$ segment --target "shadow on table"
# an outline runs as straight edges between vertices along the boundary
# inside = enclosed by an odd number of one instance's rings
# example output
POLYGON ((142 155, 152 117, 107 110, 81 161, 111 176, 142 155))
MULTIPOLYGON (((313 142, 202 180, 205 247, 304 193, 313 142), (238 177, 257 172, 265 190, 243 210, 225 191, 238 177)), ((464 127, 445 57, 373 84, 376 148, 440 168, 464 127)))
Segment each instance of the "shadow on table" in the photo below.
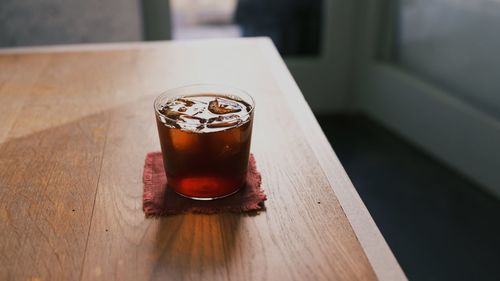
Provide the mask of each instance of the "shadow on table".
POLYGON ((207 215, 191 214, 180 215, 159 219, 159 225, 156 237, 156 242, 155 257, 157 257, 156 265, 151 274, 154 277, 167 277, 173 280, 189 279, 198 280, 207 277, 221 278, 227 274, 227 268, 234 256, 238 254, 237 243, 241 231, 240 222, 243 215, 224 213, 220 214, 207 215))
POLYGON ((84 266, 89 269, 111 268, 110 264, 117 262, 99 254, 100 250, 123 251, 124 241, 116 239, 116 243, 105 243, 106 237, 121 233, 123 227, 133 235, 138 221, 143 221, 142 217, 133 215, 138 211, 135 207, 142 198, 140 173, 145 153, 158 145, 153 141, 155 128, 154 117, 151 107, 153 97, 145 96, 99 111, 87 105, 74 112, 62 106, 46 107, 34 106, 20 114, 5 140, 0 140, 0 226, 0 247, 5 255, 0 255, 0 264, 9 271, 0 273, 0 280, 12 278, 26 280, 31 274, 42 279, 56 279, 69 280, 78 279, 81 263, 75 260, 83 261, 86 249, 90 253, 84 266), (115 220, 105 220, 106 215, 116 211, 121 216, 115 220), (43 253, 44 264, 35 257, 36 253, 43 253), (140 130, 141 135, 149 136, 142 138, 131 138, 140 130), (73 258, 61 259, 61 253, 73 258), (96 224, 90 232, 92 218, 96 224), (116 121, 109 127, 111 117, 116 121), (28 230, 20 233, 19 228, 28 230), (118 222, 130 223, 124 226, 118 222), (126 151, 120 147, 130 147, 126 151), (89 246, 84 243, 88 238, 89 246), (98 184, 101 189, 98 193, 98 184), (27 238, 30 242, 24 243, 27 238))
MULTIPOLYGON (((151 105, 153 97, 145 96, 96 112, 84 107, 79 116, 54 121, 55 125, 43 123, 30 115, 17 121, 16 130, 0 144, 0 187, 4 187, 0 201, 9 220, 0 220, 0 229, 6 229, 0 236, 8 239, 0 239, 0 246, 4 247, 7 253, 16 253, 21 240, 28 237, 37 250, 44 251, 46 264, 55 265, 50 273, 62 279, 72 279, 79 278, 59 269, 67 269, 78 274, 81 270, 67 259, 60 265, 59 251, 83 260, 85 251, 88 253, 83 264, 83 277, 94 277, 94 273, 106 277, 124 277, 149 275, 158 279, 166 277, 173 280, 184 278, 187 273, 193 280, 212 275, 214 280, 227 275, 227 268, 241 252, 238 243, 243 235, 241 224, 244 215, 236 214, 195 215, 191 214, 172 216, 145 223, 144 216, 140 207, 142 200, 142 169, 146 153, 159 148, 151 105), (19 236, 15 229, 30 226, 29 234, 19 236), (78 241, 69 246, 63 241, 78 241), (47 237, 51 237, 55 244, 49 244, 47 237), (119 270, 120 262, 128 265, 119 270), (88 247, 82 242, 88 239, 88 247), (75 230, 68 234, 65 229, 75 230), (83 232, 91 237, 82 237, 83 232), (112 255, 102 255, 105 251, 112 255)), ((8 259, 0 258, 1 264, 10 269, 23 262, 18 272, 7 273, 22 276, 39 270, 37 260, 32 258, 32 248, 22 248, 24 254, 8 259)))

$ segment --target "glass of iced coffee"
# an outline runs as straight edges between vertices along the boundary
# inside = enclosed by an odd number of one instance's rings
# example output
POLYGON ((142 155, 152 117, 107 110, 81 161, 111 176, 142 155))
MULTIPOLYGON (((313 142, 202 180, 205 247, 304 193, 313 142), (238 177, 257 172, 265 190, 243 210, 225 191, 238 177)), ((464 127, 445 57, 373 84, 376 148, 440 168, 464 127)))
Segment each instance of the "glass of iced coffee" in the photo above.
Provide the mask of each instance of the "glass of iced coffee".
POLYGON ((154 104, 157 124, 167 179, 168 187, 172 189, 177 193, 188 198, 200 200, 210 200, 225 197, 235 193, 244 185, 246 176, 249 157, 254 107, 254 101, 252 97, 240 89, 218 85, 198 84, 172 89, 167 91, 156 98, 154 104))

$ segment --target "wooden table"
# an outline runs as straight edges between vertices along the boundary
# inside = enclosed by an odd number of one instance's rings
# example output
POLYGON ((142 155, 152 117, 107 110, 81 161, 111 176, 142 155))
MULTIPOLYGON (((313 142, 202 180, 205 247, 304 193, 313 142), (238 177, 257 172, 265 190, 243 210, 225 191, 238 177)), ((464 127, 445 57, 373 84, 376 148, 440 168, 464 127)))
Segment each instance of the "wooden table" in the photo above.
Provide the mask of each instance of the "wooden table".
POLYGON ((351 183, 277 51, 268 39, 251 39, 119 44, 13 49, 0 51, 0 280, 308 280, 406 280, 405 276, 351 183), (245 89, 254 95, 257 104, 252 148, 263 176, 263 187, 267 193, 266 211, 254 216, 232 214, 200 215, 187 214, 158 219, 146 219, 142 211, 142 163, 147 152, 159 150, 152 103, 155 96, 165 89, 200 82, 227 84, 245 89))

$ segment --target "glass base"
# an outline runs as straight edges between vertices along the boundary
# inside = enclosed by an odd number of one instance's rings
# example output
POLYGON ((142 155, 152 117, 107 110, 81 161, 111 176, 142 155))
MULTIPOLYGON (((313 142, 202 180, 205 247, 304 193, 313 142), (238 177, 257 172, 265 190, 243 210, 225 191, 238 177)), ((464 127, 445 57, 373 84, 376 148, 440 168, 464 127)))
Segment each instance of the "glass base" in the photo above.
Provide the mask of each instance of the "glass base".
POLYGON ((216 197, 193 197, 185 195, 174 190, 173 191, 177 194, 183 197, 194 200, 201 201, 208 201, 225 198, 235 194, 240 191, 242 187, 239 187, 239 188, 232 192, 228 194, 216 197))

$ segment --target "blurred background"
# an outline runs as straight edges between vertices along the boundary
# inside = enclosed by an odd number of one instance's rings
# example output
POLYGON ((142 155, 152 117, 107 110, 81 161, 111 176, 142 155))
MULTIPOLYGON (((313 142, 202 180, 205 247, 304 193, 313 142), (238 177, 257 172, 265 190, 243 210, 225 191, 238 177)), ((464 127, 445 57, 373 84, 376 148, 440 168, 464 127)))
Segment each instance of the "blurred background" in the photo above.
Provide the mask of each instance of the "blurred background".
POLYGON ((226 0, 86 0, 0 0, 0 48, 63 44, 248 37, 253 36, 266 36, 271 38, 284 59, 363 200, 410 280, 500 280, 500 53, 500 0, 226 0))

